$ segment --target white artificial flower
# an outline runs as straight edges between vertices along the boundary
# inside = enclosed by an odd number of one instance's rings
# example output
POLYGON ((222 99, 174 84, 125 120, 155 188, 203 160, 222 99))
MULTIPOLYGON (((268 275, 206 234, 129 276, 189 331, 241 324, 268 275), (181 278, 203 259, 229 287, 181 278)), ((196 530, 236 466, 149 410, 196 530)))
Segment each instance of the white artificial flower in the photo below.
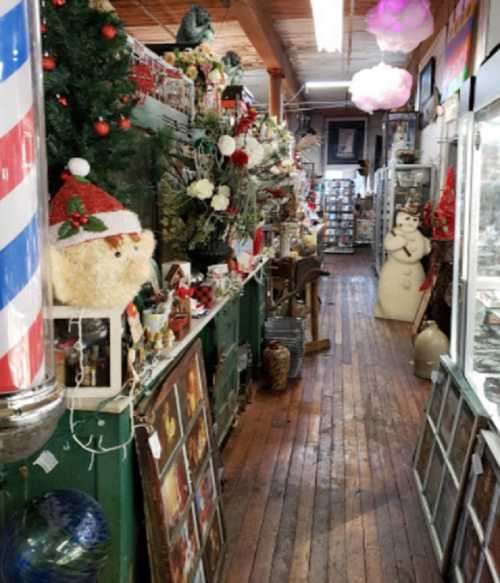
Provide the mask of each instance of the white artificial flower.
POLYGON ((219 138, 218 142, 218 146, 221 154, 228 157, 232 155, 236 149, 236 143, 233 137, 228 135, 224 135, 219 138))
POLYGON ((231 193, 230 188, 226 185, 219 185, 217 189, 216 195, 218 195, 222 196, 226 198, 230 198, 231 193))
POLYGON ((211 83, 215 85, 220 84, 223 80, 223 76, 219 69, 215 68, 217 69, 213 69, 208 75, 208 78, 211 83))
POLYGON ((258 165, 261 164, 264 158, 264 148, 257 142, 255 147, 248 151, 249 159, 248 168, 253 168, 258 165))
POLYGON ((219 211, 224 211, 228 208, 229 204, 229 198, 221 194, 217 194, 212 198, 211 203, 211 205, 214 210, 219 211))
POLYGON ((211 198, 213 194, 214 190, 214 186, 210 180, 206 179, 201 179, 190 184, 187 190, 189 196, 203 200, 211 198))
POLYGON ((251 153, 252 151, 257 149, 261 146, 257 139, 252 136, 246 136, 244 147, 247 152, 247 153, 251 153))
POLYGON ((276 144, 273 142, 267 142, 263 145, 264 153, 264 157, 267 158, 271 157, 275 152, 276 150, 276 144))
POLYGON ((281 172, 280 168, 278 166, 274 165, 270 168, 270 172, 275 175, 279 175, 281 172))

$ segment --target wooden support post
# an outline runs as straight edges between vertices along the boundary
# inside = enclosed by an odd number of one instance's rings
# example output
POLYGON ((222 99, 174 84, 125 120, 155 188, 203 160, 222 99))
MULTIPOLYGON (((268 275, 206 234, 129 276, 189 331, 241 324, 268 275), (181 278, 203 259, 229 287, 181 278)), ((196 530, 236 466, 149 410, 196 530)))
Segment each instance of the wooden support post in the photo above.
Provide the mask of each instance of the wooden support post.
POLYGON ((271 116, 275 116, 280 124, 283 119, 283 84, 282 82, 284 77, 283 72, 279 69, 268 69, 269 79, 269 112, 271 116))

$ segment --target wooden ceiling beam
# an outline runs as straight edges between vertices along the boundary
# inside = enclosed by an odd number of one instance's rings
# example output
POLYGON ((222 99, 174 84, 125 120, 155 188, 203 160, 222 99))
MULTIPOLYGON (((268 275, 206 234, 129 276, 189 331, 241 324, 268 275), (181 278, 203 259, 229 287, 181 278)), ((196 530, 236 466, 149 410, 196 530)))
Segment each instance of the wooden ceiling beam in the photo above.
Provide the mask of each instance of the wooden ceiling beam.
POLYGON ((264 9, 264 0, 232 0, 230 11, 232 17, 236 19, 261 58, 268 70, 281 71, 289 93, 295 95, 301 92, 301 84, 298 79, 296 73, 284 48, 279 34, 275 29, 270 18, 264 9))

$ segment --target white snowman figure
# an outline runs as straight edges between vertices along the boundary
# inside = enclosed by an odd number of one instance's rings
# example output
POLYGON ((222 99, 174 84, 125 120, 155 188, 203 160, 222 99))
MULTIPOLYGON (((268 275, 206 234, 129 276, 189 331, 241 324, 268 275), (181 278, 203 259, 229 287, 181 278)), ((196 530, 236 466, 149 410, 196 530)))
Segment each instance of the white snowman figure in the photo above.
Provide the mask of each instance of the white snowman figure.
POLYGON ((411 208, 405 208, 397 213, 395 228, 384 238, 384 246, 388 253, 388 258, 380 272, 378 300, 375 310, 375 317, 410 322, 414 320, 423 293, 420 288, 425 278, 424 270, 420 260, 431 252, 430 240, 423 236, 418 229, 420 222, 418 214, 411 208))

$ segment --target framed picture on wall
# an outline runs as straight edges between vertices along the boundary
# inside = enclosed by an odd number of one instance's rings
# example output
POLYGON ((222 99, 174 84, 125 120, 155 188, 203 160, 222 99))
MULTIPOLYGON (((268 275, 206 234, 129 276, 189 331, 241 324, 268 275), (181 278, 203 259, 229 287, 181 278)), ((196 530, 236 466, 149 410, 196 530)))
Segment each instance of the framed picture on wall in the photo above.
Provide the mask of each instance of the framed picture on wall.
POLYGON ((433 95, 435 83, 435 73, 436 61, 435 57, 432 56, 421 71, 419 77, 419 111, 422 112, 425 105, 433 95))
POLYGON ((328 126, 327 165, 357 165, 359 160, 364 158, 365 132, 365 120, 329 120, 328 126))

